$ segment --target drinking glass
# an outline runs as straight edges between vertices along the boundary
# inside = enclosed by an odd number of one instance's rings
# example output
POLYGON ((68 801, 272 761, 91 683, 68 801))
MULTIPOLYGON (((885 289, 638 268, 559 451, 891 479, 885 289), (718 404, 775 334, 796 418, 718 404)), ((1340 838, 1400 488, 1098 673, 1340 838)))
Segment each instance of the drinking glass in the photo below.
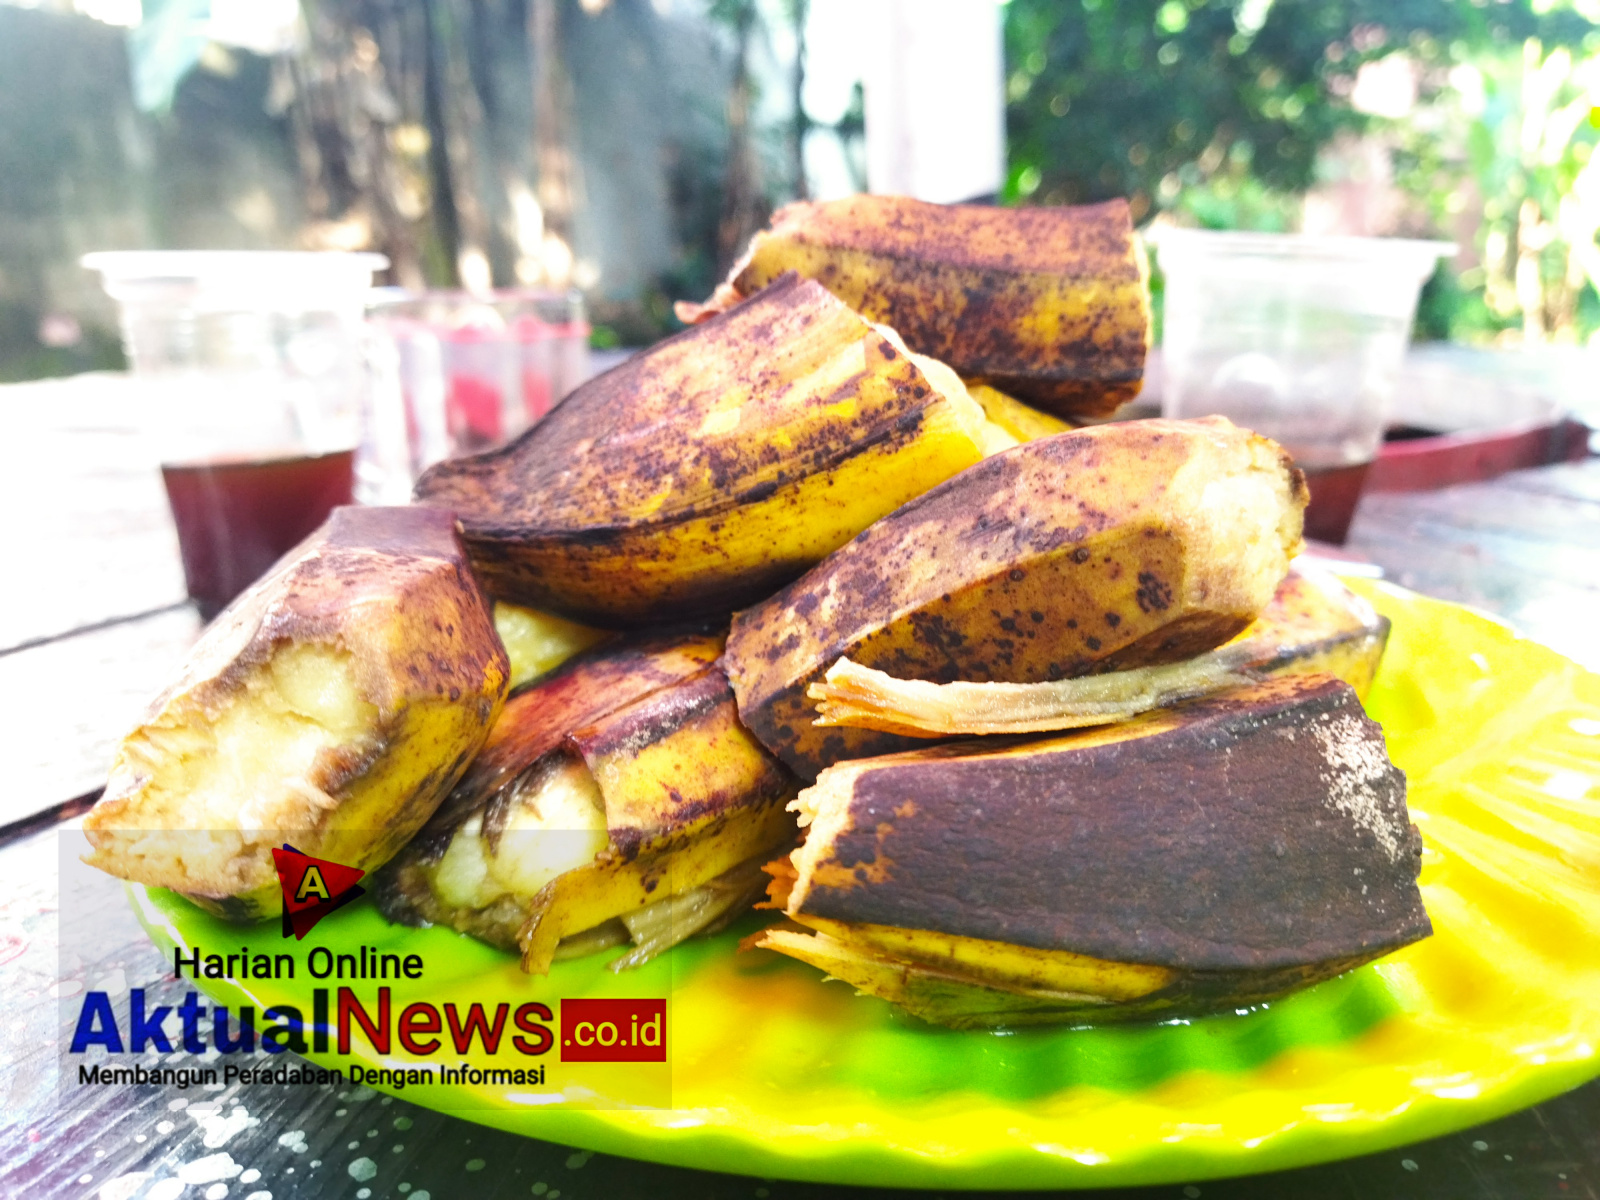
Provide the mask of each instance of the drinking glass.
POLYGON ((92 253, 83 265, 101 272, 105 290, 119 304, 123 339, 146 425, 157 451, 177 531, 189 594, 208 621, 321 523, 332 509, 362 496, 363 442, 369 391, 364 348, 363 308, 373 272, 387 264, 380 255, 296 252, 160 251, 92 253))
POLYGON ((1440 257, 1455 252, 1450 243, 1397 239, 1245 233, 1162 228, 1153 237, 1165 277, 1163 415, 1178 418, 1219 414, 1282 443, 1307 475, 1312 497, 1306 516, 1306 536, 1343 543, 1366 475, 1380 447, 1387 409, 1409 339, 1420 289, 1440 257))
POLYGON ((588 327, 580 293, 530 290, 499 291, 483 296, 454 291, 411 292, 387 288, 375 294, 368 314, 377 345, 379 407, 399 415, 390 420, 402 442, 389 457, 389 474, 404 491, 422 470, 441 459, 499 445, 524 431, 588 376, 588 327))

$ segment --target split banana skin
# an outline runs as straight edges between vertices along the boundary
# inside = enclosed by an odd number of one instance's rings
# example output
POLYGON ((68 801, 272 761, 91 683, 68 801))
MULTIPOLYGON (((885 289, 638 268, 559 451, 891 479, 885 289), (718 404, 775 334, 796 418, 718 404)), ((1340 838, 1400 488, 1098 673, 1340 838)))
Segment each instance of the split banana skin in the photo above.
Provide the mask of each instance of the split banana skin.
POLYGON ((957 1027, 1164 1018, 1275 998, 1429 935, 1403 781, 1360 702, 1382 652, 1388 626, 1336 580, 1296 571, 1306 484, 1278 445, 1223 420, 1111 422, 1078 429, 1138 393, 1149 335, 1147 270, 1123 202, 1076 208, 984 209, 867 196, 782 209, 710 301, 678 307, 689 328, 581 387, 514 443, 430 468, 408 508, 344 509, 218 618, 121 748, 103 798, 85 822, 94 865, 244 921, 279 911, 270 848, 283 843, 368 870, 378 908, 396 923, 445 925, 513 952, 536 975, 557 959, 625 946, 610 965, 623 970, 759 907, 782 913, 743 944, 794 957, 929 1021, 957 1027))

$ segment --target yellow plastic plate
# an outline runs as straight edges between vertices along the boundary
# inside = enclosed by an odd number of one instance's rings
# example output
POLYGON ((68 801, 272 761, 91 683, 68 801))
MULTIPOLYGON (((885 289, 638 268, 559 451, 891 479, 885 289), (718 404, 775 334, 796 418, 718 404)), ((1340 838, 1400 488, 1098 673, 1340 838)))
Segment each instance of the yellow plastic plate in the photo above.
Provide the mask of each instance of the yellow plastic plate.
MULTIPOLYGON (((1476 613, 1379 584, 1359 586, 1394 623, 1393 639, 1368 703, 1408 779, 1411 810, 1426 843, 1421 885, 1436 935, 1387 959, 1265 1008, 1178 1025, 960 1033, 925 1026, 790 959, 734 952, 740 931, 682 946, 632 979, 603 971, 603 957, 557 965, 548 989, 561 996, 646 994, 669 985, 673 1109, 636 1111, 533 1107, 510 1096, 410 1087, 404 1096, 497 1127, 592 1149, 674 1164, 786 1178, 884 1185, 1054 1187, 1172 1182, 1283 1168, 1373 1151, 1472 1125, 1560 1093, 1600 1071, 1600 678, 1476 613)), ((442 929, 394 929, 363 901, 327 919, 314 936, 333 948, 421 951, 438 998, 525 1001, 531 984, 507 957, 442 929)), ((275 923, 247 930, 224 926, 169 894, 134 889, 134 901, 158 944, 284 946, 275 923)), ((305 1003, 283 983, 205 984, 223 1003, 305 1003)))

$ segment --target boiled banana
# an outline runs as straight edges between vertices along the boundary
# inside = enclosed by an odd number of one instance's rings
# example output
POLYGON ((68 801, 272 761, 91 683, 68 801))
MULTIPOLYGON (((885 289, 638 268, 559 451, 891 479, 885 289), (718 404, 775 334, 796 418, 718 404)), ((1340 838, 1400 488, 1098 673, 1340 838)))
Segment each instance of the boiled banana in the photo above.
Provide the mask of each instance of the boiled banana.
POLYGON ((287 842, 300 852, 371 871, 387 861, 427 821, 486 739, 507 691, 508 660, 448 514, 424 508, 340 508, 323 527, 215 619, 192 650, 178 680, 157 698, 119 749, 103 795, 83 824, 93 850, 85 861, 123 878, 176 890, 215 913, 240 920, 276 915, 283 905, 271 850, 287 842))
POLYGON ((773 867, 772 902, 802 928, 774 926, 750 942, 800 959, 930 1021, 958 1027, 1188 1015, 1270 999, 1391 952, 1432 932, 1417 885, 1422 842, 1406 811, 1404 775, 1389 763, 1381 729, 1366 717, 1352 687, 1330 676, 1305 674, 1248 685, 1101 729, 996 747, 963 743, 835 766, 796 799, 806 841, 773 867))
POLYGON ((943 206, 901 196, 859 195, 835 201, 791 204, 775 213, 770 230, 757 234, 730 277, 706 305, 679 305, 679 318, 689 322, 722 310, 791 270, 818 282, 869 319, 894 327, 912 349, 950 364, 963 378, 987 384, 1061 416, 1106 416, 1139 393, 1151 329, 1147 263, 1124 200, 1076 207, 943 206))
POLYGON ((492 736, 492 744, 431 827, 380 875, 375 895, 392 921, 443 923, 521 954, 525 969, 542 975, 555 958, 633 939, 639 945, 622 963, 629 966, 736 912, 760 891, 752 863, 794 838, 794 820, 783 808, 796 789, 792 776, 740 726, 727 680, 713 662, 717 639, 692 637, 596 651, 517 696, 492 736))
POLYGON ((1037 440, 990 458, 884 519, 786 589, 735 617, 724 662, 746 726, 805 779, 834 762, 907 747, 896 735, 857 728, 819 728, 808 690, 842 657, 906 680, 1026 683, 1180 661, 1221 644, 1245 628, 1268 603, 1299 546, 1306 487, 1280 447, 1216 417, 1197 421, 1138 421, 1099 426, 1037 440))
POLYGON ((505 448, 436 464, 417 483, 417 500, 456 513, 475 566, 495 597, 592 625, 622 628, 716 618, 770 594, 882 516, 985 456, 992 434, 982 411, 951 372, 920 366, 891 333, 874 328, 815 283, 788 276, 725 315, 660 343, 575 391, 536 426, 505 448))

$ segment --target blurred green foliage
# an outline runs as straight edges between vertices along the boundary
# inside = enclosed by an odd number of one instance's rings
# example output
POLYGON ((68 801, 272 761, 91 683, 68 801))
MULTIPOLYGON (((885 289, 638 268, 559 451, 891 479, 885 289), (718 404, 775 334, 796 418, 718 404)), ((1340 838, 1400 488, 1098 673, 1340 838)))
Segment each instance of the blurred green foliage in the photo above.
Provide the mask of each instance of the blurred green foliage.
POLYGON ((1575 341, 1600 327, 1600 257, 1600 163, 1593 155, 1600 138, 1595 105, 1600 102, 1600 33, 1592 33, 1574 45, 1548 45, 1532 37, 1516 48, 1479 55, 1454 67, 1425 124, 1402 123, 1395 129, 1397 182, 1408 195, 1417 198, 1440 229, 1476 224, 1476 264, 1457 280, 1458 299, 1445 334, 1457 340, 1485 340, 1514 332, 1525 342, 1575 341))
POLYGON ((1009 202, 1074 203, 1127 195, 1139 222, 1163 211, 1182 224, 1280 232, 1298 227, 1304 192, 1318 181, 1319 161, 1337 138, 1377 133, 1393 153, 1396 183, 1407 198, 1406 232, 1473 237, 1480 265, 1458 278, 1443 266, 1422 294, 1417 335, 1486 341, 1513 329, 1528 341, 1577 339, 1600 327, 1600 251, 1593 240, 1600 221, 1600 179, 1589 165, 1600 119, 1585 121, 1600 90, 1600 5, 1578 0, 1011 0, 1006 11, 1009 173, 1002 199, 1009 202), (1348 102, 1362 65, 1404 52, 1419 84, 1414 113, 1398 120, 1361 113, 1348 102))
POLYGON ((1009 173, 1004 198, 1062 204, 1128 195, 1142 212, 1191 203, 1197 223, 1273 229, 1289 217, 1282 197, 1303 191, 1313 180, 1318 152, 1343 130, 1362 132, 1372 121, 1344 103, 1360 65, 1406 48, 1427 68, 1498 48, 1518 48, 1533 35, 1553 44, 1583 40, 1596 27, 1571 9, 1553 9, 1538 0, 1478 4, 1421 0, 1011 0, 1006 11, 1009 173))

